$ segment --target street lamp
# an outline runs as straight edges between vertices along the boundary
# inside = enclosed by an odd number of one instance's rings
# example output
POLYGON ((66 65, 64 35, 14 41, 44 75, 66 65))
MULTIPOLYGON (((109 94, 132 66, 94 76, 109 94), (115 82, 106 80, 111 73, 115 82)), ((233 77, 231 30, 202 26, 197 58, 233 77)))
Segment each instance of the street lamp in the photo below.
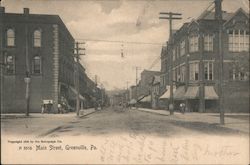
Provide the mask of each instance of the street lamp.
POLYGON ((25 76, 24 81, 26 84, 26 91, 25 95, 27 108, 26 111, 26 116, 29 116, 29 107, 30 99, 29 90, 31 79, 29 73, 30 72, 26 72, 26 78, 25 76))

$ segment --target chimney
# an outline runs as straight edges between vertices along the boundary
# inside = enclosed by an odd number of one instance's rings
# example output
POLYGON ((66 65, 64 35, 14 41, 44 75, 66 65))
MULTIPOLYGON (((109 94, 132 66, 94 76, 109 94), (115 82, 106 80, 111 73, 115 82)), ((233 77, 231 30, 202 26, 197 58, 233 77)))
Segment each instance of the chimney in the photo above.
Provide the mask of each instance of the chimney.
POLYGON ((0 5, 0 13, 5 13, 5 7, 1 7, 0 5))
POLYGON ((218 20, 222 20, 222 0, 216 0, 214 1, 215 5, 215 19, 218 20))
POLYGON ((24 8, 23 11, 24 11, 24 15, 28 15, 29 13, 29 8, 24 8))

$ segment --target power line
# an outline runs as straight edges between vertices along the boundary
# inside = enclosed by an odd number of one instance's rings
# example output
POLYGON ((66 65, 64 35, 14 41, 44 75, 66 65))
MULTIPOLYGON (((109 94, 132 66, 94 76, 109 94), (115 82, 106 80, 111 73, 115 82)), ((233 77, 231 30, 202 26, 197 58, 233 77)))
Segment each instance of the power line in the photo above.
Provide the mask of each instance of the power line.
POLYGON ((126 41, 111 40, 97 39, 86 39, 76 38, 76 40, 84 41, 95 42, 104 42, 117 43, 121 43, 134 44, 145 45, 143 44, 154 45, 158 45, 162 46, 166 45, 165 43, 149 42, 142 42, 126 41))

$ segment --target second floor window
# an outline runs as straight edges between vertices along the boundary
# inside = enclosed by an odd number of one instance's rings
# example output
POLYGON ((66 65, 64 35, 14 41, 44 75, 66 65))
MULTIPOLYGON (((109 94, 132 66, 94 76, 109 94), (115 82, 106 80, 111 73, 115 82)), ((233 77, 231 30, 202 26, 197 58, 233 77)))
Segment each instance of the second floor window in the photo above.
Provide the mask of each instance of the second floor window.
POLYGON ((213 63, 211 62, 205 62, 204 64, 204 68, 205 80, 213 80, 213 63))
POLYGON ((189 37, 189 51, 192 52, 197 52, 198 50, 198 35, 194 35, 194 36, 189 37))
POLYGON ((172 61, 175 61, 176 59, 176 50, 174 48, 173 50, 172 54, 173 52, 172 57, 173 57, 172 61))
POLYGON ((241 30, 228 30, 228 41, 229 51, 233 52, 248 51, 249 51, 249 31, 241 30))
POLYGON ((213 35, 209 34, 208 34, 204 36, 204 50, 207 51, 213 51, 213 37, 214 39, 213 35))
POLYGON ((183 40, 180 45, 180 54, 182 57, 185 53, 185 40, 183 40))
POLYGON ((33 73, 36 74, 40 74, 41 72, 41 57, 39 56, 35 56, 33 59, 33 73))
POLYGON ((34 32, 33 39, 34 47, 41 47, 41 30, 35 30, 34 32))
POLYGON ((7 46, 15 46, 15 31, 12 29, 8 29, 7 32, 7 46))
POLYGON ((6 69, 6 73, 9 74, 14 74, 15 72, 15 61, 14 56, 11 55, 7 55, 5 58, 6 69))
POLYGON ((189 66, 190 76, 190 80, 196 81, 199 80, 199 63, 191 63, 189 66))
POLYGON ((181 82, 184 82, 185 80, 185 72, 186 70, 184 65, 182 65, 181 68, 180 78, 181 82))

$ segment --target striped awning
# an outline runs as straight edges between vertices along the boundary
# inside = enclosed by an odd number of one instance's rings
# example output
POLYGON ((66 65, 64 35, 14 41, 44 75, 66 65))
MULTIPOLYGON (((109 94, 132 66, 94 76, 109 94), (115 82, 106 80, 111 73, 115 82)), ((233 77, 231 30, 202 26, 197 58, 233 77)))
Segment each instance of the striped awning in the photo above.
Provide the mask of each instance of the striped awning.
POLYGON ((151 95, 149 95, 145 97, 141 100, 139 101, 142 102, 151 102, 151 95))
POLYGON ((186 99, 195 99, 199 98, 199 86, 192 86, 188 87, 187 91, 184 96, 186 99))
MULTIPOLYGON (((166 91, 160 98, 161 99, 169 99, 170 97, 170 86, 167 86, 167 90, 166 91)), ((174 87, 173 85, 173 93, 175 93, 176 89, 175 85, 174 87)))
POLYGON ((174 99, 178 100, 182 100, 186 98, 184 97, 185 93, 185 86, 182 86, 178 87, 174 93, 174 99))
POLYGON ((208 100, 215 100, 219 99, 219 98, 216 92, 215 91, 213 86, 205 86, 205 99, 208 100))
MULTIPOLYGON (((73 101, 74 99, 75 101, 77 93, 76 89, 72 88, 74 87, 69 86, 70 92, 69 91, 70 97, 73 101)), ((79 93, 79 97, 81 100, 85 100, 85 98, 80 94, 79 93)))
MULTIPOLYGON (((199 97, 199 86, 192 86, 188 87, 188 89, 184 96, 187 99, 198 99, 199 97)), ((215 100, 219 98, 216 92, 215 91, 213 86, 205 86, 205 100, 215 100)))

